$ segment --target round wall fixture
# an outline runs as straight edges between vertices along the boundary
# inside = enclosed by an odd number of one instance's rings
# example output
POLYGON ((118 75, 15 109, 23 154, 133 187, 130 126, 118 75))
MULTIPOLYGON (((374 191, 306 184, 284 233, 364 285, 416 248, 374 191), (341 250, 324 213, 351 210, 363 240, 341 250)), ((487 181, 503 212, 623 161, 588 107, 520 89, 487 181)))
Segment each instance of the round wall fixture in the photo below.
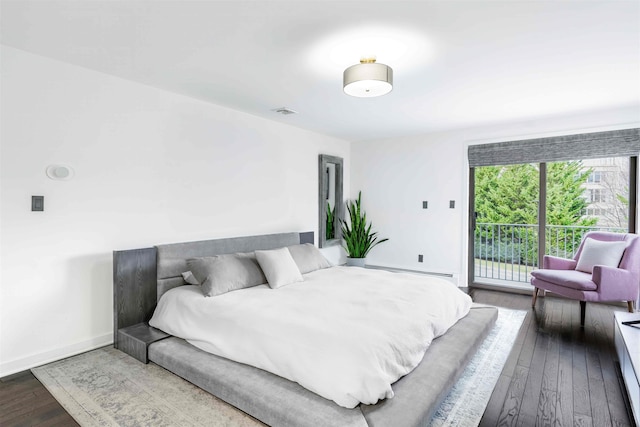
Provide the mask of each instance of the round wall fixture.
POLYGON ((46 170, 46 174, 50 179, 57 180, 69 180, 73 178, 74 172, 72 168, 68 166, 62 165, 49 165, 46 170))

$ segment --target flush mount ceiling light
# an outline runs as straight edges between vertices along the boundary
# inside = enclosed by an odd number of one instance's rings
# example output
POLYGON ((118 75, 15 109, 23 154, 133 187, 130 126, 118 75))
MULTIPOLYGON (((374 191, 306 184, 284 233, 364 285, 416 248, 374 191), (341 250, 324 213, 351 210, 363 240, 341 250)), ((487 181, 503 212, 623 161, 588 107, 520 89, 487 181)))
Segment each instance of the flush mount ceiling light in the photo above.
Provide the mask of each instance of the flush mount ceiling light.
POLYGON ((368 57, 360 60, 360 64, 353 65, 344 70, 343 77, 343 89, 346 94, 357 97, 375 97, 384 95, 390 92, 393 86, 393 71, 388 65, 377 63, 375 57, 368 57))

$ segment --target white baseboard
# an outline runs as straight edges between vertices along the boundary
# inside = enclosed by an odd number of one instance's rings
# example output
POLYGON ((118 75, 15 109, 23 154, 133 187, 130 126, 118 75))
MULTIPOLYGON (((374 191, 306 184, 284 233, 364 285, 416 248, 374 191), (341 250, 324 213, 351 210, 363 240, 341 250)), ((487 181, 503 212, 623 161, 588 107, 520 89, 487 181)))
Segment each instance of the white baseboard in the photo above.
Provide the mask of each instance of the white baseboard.
POLYGON ((52 350, 7 362, 0 363, 0 377, 4 377, 10 375, 30 369, 39 366, 59 360, 102 347, 113 343, 113 334, 111 333, 97 337, 65 347, 52 350))

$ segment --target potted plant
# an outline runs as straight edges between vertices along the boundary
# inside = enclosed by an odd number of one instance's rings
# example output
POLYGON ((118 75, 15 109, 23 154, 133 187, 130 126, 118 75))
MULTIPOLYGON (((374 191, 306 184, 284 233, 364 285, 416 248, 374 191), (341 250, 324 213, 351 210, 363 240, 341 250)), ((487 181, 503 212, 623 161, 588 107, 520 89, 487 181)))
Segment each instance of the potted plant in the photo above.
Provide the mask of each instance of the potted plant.
POLYGON ((356 201, 347 201, 346 205, 350 221, 349 225, 345 220, 340 219, 344 247, 347 253, 347 265, 364 267, 365 263, 366 257, 370 250, 377 245, 388 240, 387 238, 378 240, 377 232, 372 232, 372 223, 367 224, 366 214, 361 208, 361 190, 356 201))

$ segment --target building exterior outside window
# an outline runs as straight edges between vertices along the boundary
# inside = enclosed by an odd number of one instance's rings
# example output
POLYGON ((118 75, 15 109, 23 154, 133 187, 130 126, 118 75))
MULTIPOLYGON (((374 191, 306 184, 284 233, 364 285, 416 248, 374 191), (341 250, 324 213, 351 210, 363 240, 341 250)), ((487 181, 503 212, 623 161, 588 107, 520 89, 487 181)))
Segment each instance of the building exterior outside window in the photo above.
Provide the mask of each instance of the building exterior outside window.
POLYGON ((588 204, 584 212, 585 216, 598 218, 597 227, 615 227, 626 228, 628 224, 629 176, 629 157, 615 157, 613 158, 591 159, 582 161, 584 168, 593 170, 583 185, 584 189, 583 196, 588 204))

